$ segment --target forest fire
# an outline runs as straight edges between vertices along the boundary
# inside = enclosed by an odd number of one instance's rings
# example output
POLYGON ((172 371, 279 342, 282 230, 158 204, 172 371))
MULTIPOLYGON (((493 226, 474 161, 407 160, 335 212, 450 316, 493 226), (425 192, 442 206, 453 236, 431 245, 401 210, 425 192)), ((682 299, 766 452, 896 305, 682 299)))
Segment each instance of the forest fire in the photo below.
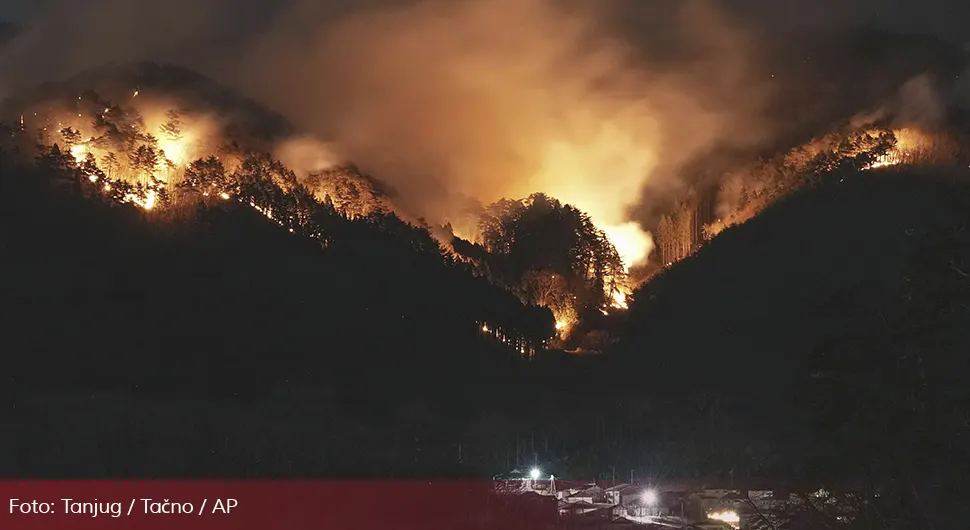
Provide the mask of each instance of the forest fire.
POLYGON ((888 152, 877 157, 876 161, 864 168, 866 170, 876 169, 895 166, 903 164, 930 163, 949 162, 951 158, 955 157, 955 153, 958 149, 952 139, 944 135, 932 135, 913 128, 893 129, 893 134, 896 139, 896 146, 888 152))
POLYGON ((898 157, 898 153, 889 153, 891 154, 882 155, 874 162, 863 169, 867 170, 894 166, 900 164, 900 161, 898 157))
MULTIPOLYGON (((396 206, 380 189, 378 180, 339 165, 296 178, 296 173, 265 152, 237 144, 204 115, 175 110, 180 104, 161 104, 151 92, 133 90, 128 103, 118 105, 93 93, 37 104, 26 112, 22 128, 24 140, 36 131, 42 149, 37 161, 48 160, 55 167, 89 183, 107 198, 153 212, 194 193, 198 197, 229 201, 252 209, 289 232, 326 241, 319 227, 304 231, 301 225, 306 219, 293 207, 305 193, 320 206, 332 208, 350 220, 381 212, 396 212, 396 206)), ((522 207, 531 208, 535 197, 542 196, 537 212, 556 210, 571 219, 555 229, 579 230, 580 241, 570 242, 571 248, 561 247, 558 238, 544 238, 540 253, 570 256, 576 265, 558 271, 535 269, 535 291, 526 297, 529 302, 551 310, 556 341, 571 340, 584 308, 597 306, 606 314, 627 309, 628 287, 624 284, 628 268, 645 260, 653 246, 650 235, 634 222, 622 222, 622 205, 613 202, 614 192, 596 197, 574 188, 575 207, 539 193, 522 201, 522 207), (594 213, 581 207, 596 206, 594 213), (620 221, 610 225, 602 220, 620 221)), ((510 330, 481 322, 481 332, 524 353, 534 351, 535 345, 525 344, 510 330)))
POLYGON ((616 288, 611 294, 611 307, 615 309, 620 309, 625 310, 629 308, 627 301, 627 294, 622 291, 616 288))
POLYGON ((71 154, 75 159, 77 163, 81 163, 85 161, 87 150, 84 145, 77 145, 71 148, 71 154))
POLYGON ((639 264, 648 258, 654 246, 652 237, 635 222, 630 222, 618 225, 598 225, 599 229, 606 233, 611 243, 615 246, 623 261, 624 267, 628 271, 631 266, 639 264))
POLYGON ((740 524, 740 518, 738 512, 731 510, 724 510, 724 511, 708 513, 707 518, 711 520, 724 522, 735 528, 738 528, 740 524))

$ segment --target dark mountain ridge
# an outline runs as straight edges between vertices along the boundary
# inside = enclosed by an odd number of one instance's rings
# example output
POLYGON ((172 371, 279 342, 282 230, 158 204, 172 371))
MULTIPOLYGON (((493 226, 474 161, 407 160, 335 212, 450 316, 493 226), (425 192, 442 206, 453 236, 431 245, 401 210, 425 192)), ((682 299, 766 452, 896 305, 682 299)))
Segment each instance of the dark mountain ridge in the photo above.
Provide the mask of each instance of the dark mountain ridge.
POLYGON ((688 380, 705 387, 787 386, 792 381, 782 374, 796 374, 805 358, 828 338, 858 326, 881 326, 904 313, 907 272, 934 235, 965 222, 964 206, 970 192, 970 174, 957 170, 937 175, 916 169, 880 171, 818 185, 781 200, 747 223, 726 229, 695 254, 659 274, 633 294, 635 300, 627 316, 631 324, 620 350, 647 364, 656 364, 657 383, 688 380))

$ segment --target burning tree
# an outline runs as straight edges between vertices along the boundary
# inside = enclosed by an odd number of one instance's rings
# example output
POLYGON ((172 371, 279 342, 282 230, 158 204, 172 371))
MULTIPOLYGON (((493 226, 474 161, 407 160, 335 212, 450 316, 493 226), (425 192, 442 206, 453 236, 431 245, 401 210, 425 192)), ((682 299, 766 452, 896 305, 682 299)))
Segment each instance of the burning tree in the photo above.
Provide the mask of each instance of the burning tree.
POLYGON ((167 139, 174 142, 182 139, 183 125, 180 113, 175 110, 169 110, 166 114, 166 121, 160 128, 161 132, 165 135, 167 139))
POLYGON ((199 191, 205 196, 227 193, 228 185, 225 168, 221 161, 213 155, 209 157, 192 162, 186 170, 184 180, 179 183, 178 187, 184 189, 191 189, 199 191))
POLYGON ((787 152, 736 170, 726 176, 725 181, 738 183, 740 192, 733 200, 728 199, 722 188, 721 203, 724 217, 703 227, 704 239, 711 239, 727 227, 745 222, 779 199, 793 192, 806 184, 837 173, 843 176, 848 172, 855 172, 898 163, 897 138, 892 130, 855 130, 826 134, 787 152))
POLYGON ((566 333, 584 311, 603 307, 611 291, 622 278, 624 268, 620 256, 605 234, 596 228, 587 214, 543 194, 537 193, 521 200, 502 200, 487 207, 480 221, 481 242, 491 257, 490 269, 500 282, 515 287, 524 301, 553 309, 559 330, 566 333))
POLYGON ((365 217, 374 213, 383 212, 386 208, 382 198, 384 194, 371 178, 363 174, 354 166, 331 168, 321 172, 309 175, 306 181, 309 188, 321 199, 328 197, 336 209, 349 218, 365 217))

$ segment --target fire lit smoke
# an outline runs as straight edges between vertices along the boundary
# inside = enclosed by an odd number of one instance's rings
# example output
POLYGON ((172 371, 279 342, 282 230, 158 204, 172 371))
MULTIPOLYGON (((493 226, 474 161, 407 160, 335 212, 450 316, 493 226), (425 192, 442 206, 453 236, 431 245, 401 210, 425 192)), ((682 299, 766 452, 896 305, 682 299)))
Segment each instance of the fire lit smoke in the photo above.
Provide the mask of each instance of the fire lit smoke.
POLYGON ((301 175, 322 171, 345 162, 336 153, 332 147, 312 137, 300 137, 285 142, 276 149, 274 156, 296 173, 301 175))
POLYGON ((747 143, 759 135, 759 127, 739 121, 736 111, 748 111, 765 97, 757 84, 746 83, 748 48, 744 38, 704 4, 686 1, 670 24, 679 25, 690 57, 674 69, 649 63, 612 29, 605 6, 599 11, 549 0, 428 1, 357 11, 329 23, 309 22, 327 18, 306 1, 298 4, 254 45, 238 75, 245 88, 321 138, 331 139, 341 155, 360 164, 364 170, 389 181, 400 193, 404 208, 426 219, 462 225, 467 196, 485 204, 504 197, 521 198, 539 190, 588 212, 596 224, 609 234, 628 266, 643 262, 654 245, 632 212, 643 210, 643 202, 664 201, 686 188, 675 168, 726 138, 747 143), (729 97, 731 104, 712 111, 714 97, 729 97))
POLYGON ((677 169, 718 145, 750 145, 763 137, 766 128, 750 119, 769 98, 751 61, 756 48, 745 33, 705 1, 576 3, 569 0, 439 0, 354 2, 298 0, 262 7, 263 13, 229 0, 156 2, 145 0, 94 0, 79 12, 68 2, 54 2, 46 17, 35 22, 0 58, 0 66, 42 82, 107 62, 147 59, 180 63, 232 84, 284 114, 300 128, 322 141, 316 154, 310 139, 283 146, 278 154, 299 171, 339 160, 353 161, 399 191, 398 207, 433 223, 449 222, 469 237, 468 198, 480 204, 541 191, 588 212, 599 227, 608 233, 629 266, 645 261, 653 245, 646 230, 657 209, 682 193, 690 183, 677 169), (633 11, 649 24, 641 30, 678 49, 676 62, 653 60, 652 51, 625 37, 616 21, 633 11))

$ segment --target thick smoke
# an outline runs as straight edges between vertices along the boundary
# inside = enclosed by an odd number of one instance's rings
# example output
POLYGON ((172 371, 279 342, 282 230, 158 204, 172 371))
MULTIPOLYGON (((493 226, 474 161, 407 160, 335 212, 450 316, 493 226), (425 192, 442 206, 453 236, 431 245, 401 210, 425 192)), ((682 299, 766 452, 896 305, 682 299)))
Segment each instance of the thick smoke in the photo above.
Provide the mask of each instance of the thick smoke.
POLYGON ((276 149, 274 156, 300 176, 322 171, 345 162, 331 145, 326 144, 311 136, 294 138, 282 144, 276 149))
POLYGON ((896 128, 915 128, 927 132, 931 132, 945 125, 947 117, 947 108, 952 103, 959 104, 959 84, 955 85, 954 92, 950 98, 934 79, 928 74, 921 74, 906 81, 899 89, 894 98, 885 104, 870 111, 857 114, 851 119, 850 124, 853 128, 862 128, 890 120, 890 125, 896 128))
POLYGON ((897 115, 897 126, 914 126, 926 130, 932 130, 942 126, 946 122, 947 102, 940 90, 929 75, 920 75, 906 82, 901 88, 899 94, 899 111, 897 115))
POLYGON ((247 2, 211 1, 94 0, 81 10, 72 2, 55 2, 47 17, 35 23, 0 59, 3 70, 30 73, 32 81, 63 77, 73 70, 105 63, 147 58, 181 63, 233 84, 279 111, 321 142, 319 153, 313 153, 316 140, 300 139, 280 152, 301 170, 338 160, 351 160, 400 191, 400 206, 432 222, 464 223, 470 197, 480 203, 542 191, 579 207, 616 238, 619 247, 632 259, 649 250, 650 243, 638 225, 691 184, 679 168, 715 147, 748 145, 761 139, 765 126, 751 119, 768 98, 756 75, 755 46, 738 26, 706 1, 571 3, 567 0, 444 0, 345 2, 293 1, 265 12, 246 12, 247 2), (631 39, 617 29, 635 14, 649 38, 631 39), (644 42, 663 43, 663 50, 637 48, 644 42), (42 68, 30 57, 45 56, 42 68))
POLYGON ((485 202, 542 191, 589 212, 595 221, 621 240, 629 255, 649 251, 649 243, 630 221, 629 211, 641 201, 664 201, 685 188, 677 172, 680 165, 725 140, 744 143, 756 140, 764 129, 747 119, 766 96, 750 78, 751 45, 706 2, 685 2, 653 24, 680 27, 675 37, 686 58, 674 68, 659 62, 652 64, 611 29, 610 12, 545 0, 428 1, 356 12, 328 24, 307 23, 318 16, 309 4, 299 4, 247 52, 239 78, 250 91, 295 119, 299 126, 337 144, 342 154, 400 189, 408 208, 429 219, 450 220, 460 216, 458 197, 469 196, 485 202))
POLYGON ((0 94, 34 83, 60 80, 82 69, 116 63, 143 60, 169 61, 200 67, 200 49, 210 53, 214 46, 229 34, 228 26, 224 25, 226 12, 236 21, 241 21, 245 9, 229 10, 235 4, 230 0, 170 0, 163 2, 143 0, 93 0, 82 2, 71 0, 55 0, 48 3, 35 18, 29 21, 16 39, 0 50, 0 94))

